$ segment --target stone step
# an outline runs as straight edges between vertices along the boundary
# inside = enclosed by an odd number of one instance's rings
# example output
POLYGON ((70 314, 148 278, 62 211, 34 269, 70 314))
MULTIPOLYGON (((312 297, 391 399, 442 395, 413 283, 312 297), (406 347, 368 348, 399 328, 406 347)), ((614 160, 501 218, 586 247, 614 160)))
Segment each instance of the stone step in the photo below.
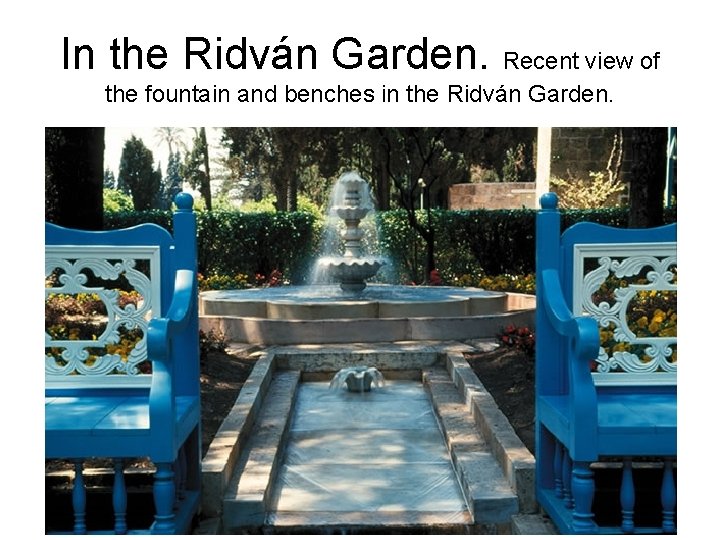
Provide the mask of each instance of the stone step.
POLYGON ((254 425, 248 442, 238 462, 223 501, 223 529, 225 533, 244 532, 248 527, 264 525, 272 488, 281 460, 287 434, 292 417, 292 411, 300 378, 300 371, 282 371, 275 374, 263 402, 263 406, 254 425))
POLYGON ((430 394, 432 403, 447 443, 456 472, 474 522, 478 524, 511 524, 512 516, 519 513, 518 498, 511 487, 491 450, 490 446, 478 431, 471 415, 470 407, 444 368, 431 368, 423 371, 423 380, 430 394))

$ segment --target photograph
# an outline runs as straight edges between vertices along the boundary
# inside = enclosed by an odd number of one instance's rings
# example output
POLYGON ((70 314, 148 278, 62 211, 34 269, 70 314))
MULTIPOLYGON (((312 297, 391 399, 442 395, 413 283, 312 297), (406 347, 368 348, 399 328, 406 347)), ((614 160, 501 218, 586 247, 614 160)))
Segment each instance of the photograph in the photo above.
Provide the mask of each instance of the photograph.
POLYGON ((503 534, 677 534, 677 202, 678 195, 677 126, 456 127, 52 127, 44 126, 45 208, 45 534, 503 534))

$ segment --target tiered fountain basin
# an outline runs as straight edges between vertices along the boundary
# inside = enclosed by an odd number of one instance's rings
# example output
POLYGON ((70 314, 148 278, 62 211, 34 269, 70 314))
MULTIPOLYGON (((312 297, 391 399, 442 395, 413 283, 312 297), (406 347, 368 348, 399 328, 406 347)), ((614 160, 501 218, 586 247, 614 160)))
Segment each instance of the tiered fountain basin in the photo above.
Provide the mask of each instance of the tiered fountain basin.
POLYGON ((278 344, 309 343, 338 343, 448 339, 463 340, 496 336, 503 325, 512 324, 533 326, 535 297, 530 295, 495 292, 475 288, 408 286, 371 284, 359 294, 344 294, 337 285, 317 286, 293 286, 272 288, 202 292, 200 296, 201 328, 207 331, 211 329, 222 332, 228 340, 247 343, 278 344))

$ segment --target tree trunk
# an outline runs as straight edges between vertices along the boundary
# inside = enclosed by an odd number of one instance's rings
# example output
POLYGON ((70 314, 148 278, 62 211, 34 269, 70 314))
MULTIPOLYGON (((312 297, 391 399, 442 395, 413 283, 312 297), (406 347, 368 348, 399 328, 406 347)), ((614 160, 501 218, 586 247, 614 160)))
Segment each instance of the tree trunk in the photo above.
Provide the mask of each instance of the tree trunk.
POLYGON ((376 183, 377 209, 380 211, 386 211, 390 209, 390 180, 385 162, 385 158, 380 151, 376 151, 376 155, 374 157, 372 169, 375 177, 376 183))
POLYGON ((435 268, 435 257, 434 253, 435 249, 435 231, 430 222, 430 213, 428 210, 428 226, 426 242, 427 248, 427 254, 425 274, 425 282, 430 283, 431 273, 435 268))
POLYGON ((201 184, 200 189, 201 194, 204 198, 206 210, 211 212, 212 208, 211 181, 209 159, 209 152, 205 128, 202 127, 199 134, 201 141, 204 172, 204 177, 201 184))
POLYGON ((632 151, 635 161, 631 171, 629 222, 629 228, 646 228, 658 226, 663 224, 663 198, 666 176, 667 144, 667 128, 634 128, 629 130, 632 151))
POLYGON ((46 154, 45 159, 46 181, 46 220, 66 227, 89 230, 101 230, 103 226, 103 187, 104 165, 104 128, 90 127, 92 128, 46 128, 45 133, 46 154))

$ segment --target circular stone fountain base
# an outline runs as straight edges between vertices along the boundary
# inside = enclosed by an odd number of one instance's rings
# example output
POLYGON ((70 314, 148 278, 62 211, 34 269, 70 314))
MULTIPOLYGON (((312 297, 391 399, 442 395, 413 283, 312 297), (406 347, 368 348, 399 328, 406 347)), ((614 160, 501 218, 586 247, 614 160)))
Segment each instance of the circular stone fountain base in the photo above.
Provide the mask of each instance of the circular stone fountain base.
POLYGON ((201 328, 206 331, 213 330, 222 332, 229 341, 266 344, 379 342, 384 341, 457 340, 493 337, 507 324, 534 326, 535 296, 494 292, 479 289, 452 287, 417 287, 370 284, 359 294, 345 294, 336 286, 304 286, 204 292, 200 294, 201 328))
POLYGON ((473 288, 376 285, 368 285, 363 291, 343 291, 336 285, 322 286, 294 286, 258 289, 214 291, 200 293, 200 308, 203 315, 251 317, 257 317, 275 320, 282 319, 308 320, 333 319, 427 317, 449 317, 483 315, 507 311, 507 294, 473 288))

